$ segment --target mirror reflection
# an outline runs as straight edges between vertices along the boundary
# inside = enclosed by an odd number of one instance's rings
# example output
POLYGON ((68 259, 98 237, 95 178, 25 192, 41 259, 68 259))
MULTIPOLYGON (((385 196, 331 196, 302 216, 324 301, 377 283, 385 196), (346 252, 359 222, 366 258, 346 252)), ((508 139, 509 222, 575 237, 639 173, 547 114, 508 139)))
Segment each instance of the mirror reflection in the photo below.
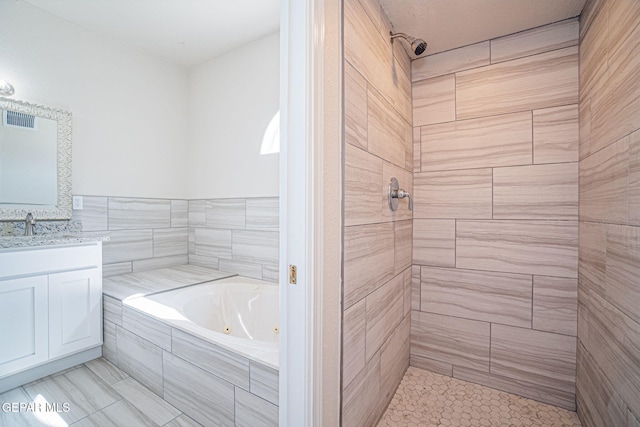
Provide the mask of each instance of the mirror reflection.
POLYGON ((39 207, 55 207, 57 203, 57 121, 7 109, 2 111, 2 125, 0 129, 0 205, 19 205, 28 210, 30 206, 39 207))
POLYGON ((0 97, 0 220, 23 220, 30 212, 37 220, 71 219, 71 113, 61 110, 0 97))

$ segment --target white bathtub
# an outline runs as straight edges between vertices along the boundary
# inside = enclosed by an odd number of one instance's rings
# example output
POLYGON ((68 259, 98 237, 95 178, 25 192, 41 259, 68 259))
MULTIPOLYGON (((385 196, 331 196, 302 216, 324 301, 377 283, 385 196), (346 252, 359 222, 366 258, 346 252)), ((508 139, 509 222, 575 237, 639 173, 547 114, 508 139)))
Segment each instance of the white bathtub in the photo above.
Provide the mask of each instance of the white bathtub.
POLYGON ((124 304, 142 312, 174 327, 276 369, 279 361, 279 308, 278 285, 258 280, 237 276, 209 282, 151 295, 124 300, 124 304))

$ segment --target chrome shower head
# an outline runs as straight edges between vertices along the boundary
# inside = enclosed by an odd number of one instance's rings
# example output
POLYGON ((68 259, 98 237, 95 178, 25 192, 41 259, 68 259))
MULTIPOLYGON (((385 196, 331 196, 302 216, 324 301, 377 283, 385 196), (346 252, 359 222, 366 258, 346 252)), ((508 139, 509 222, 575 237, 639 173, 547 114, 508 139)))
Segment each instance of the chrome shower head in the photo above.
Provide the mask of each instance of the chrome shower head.
POLYGON ((418 56, 424 53, 427 48, 427 44, 424 40, 407 35, 403 33, 396 33, 390 32, 391 41, 392 43, 395 38, 399 37, 404 39, 410 43, 413 53, 418 56))

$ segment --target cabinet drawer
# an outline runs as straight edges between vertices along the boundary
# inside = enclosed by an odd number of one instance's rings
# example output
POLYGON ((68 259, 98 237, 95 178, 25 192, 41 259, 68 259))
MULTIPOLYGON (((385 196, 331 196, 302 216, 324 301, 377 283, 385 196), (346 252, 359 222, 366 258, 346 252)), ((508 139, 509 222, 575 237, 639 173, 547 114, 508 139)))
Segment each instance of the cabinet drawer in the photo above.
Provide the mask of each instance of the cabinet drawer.
POLYGON ((51 248, 22 248, 9 252, 0 252, 0 275, 4 277, 11 277, 29 275, 42 273, 66 271, 92 267, 97 267, 101 265, 102 257, 102 249, 101 242, 75 246, 63 246, 51 248))

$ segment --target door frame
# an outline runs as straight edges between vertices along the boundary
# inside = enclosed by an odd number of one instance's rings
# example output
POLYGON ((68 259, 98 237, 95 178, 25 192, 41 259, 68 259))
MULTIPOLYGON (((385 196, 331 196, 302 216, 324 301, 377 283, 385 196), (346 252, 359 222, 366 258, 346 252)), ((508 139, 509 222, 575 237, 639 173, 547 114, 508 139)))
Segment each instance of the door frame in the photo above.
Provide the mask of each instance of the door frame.
POLYGON ((342 0, 281 0, 280 98, 281 118, 280 188, 280 314, 281 331, 279 420, 281 426, 338 426, 340 422, 341 379, 341 350, 340 346, 342 266, 342 0), (289 284, 289 265, 297 266, 297 284, 289 284))

